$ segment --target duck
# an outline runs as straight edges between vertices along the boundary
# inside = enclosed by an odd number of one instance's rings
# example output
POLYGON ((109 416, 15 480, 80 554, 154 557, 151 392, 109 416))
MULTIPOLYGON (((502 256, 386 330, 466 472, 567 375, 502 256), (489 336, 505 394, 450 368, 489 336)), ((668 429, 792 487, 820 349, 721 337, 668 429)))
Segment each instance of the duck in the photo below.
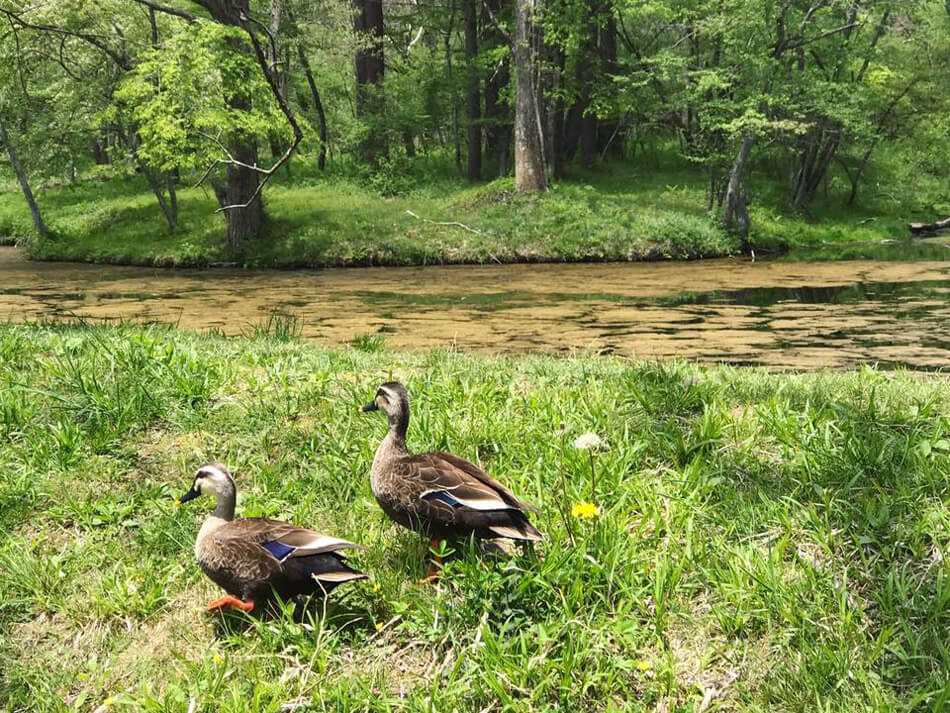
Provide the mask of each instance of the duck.
POLYGON ((245 611, 260 610, 277 596, 284 600, 303 595, 324 596, 343 582, 366 579, 367 575, 348 566, 342 551, 365 548, 351 542, 281 521, 267 518, 234 518, 237 490, 234 480, 226 466, 213 461, 198 468, 191 489, 178 499, 178 505, 208 494, 216 499, 216 507, 203 523, 196 538, 195 555, 204 574, 226 591, 226 595, 208 604, 207 611, 238 609, 245 611))
MULTIPOLYGON (((371 488, 378 503, 386 515, 401 526, 426 535, 435 549, 441 540, 457 540, 474 536, 479 539, 505 538, 522 542, 542 541, 542 534, 528 519, 528 512, 538 513, 538 509, 519 499, 507 488, 478 466, 456 455, 442 452, 410 453, 405 443, 410 417, 409 397, 406 389, 398 380, 380 384, 372 402, 359 408, 362 413, 381 411, 388 417, 388 433, 377 448, 371 470, 371 488)), ((434 569, 429 568, 429 579, 434 578, 434 569)), ((436 556, 436 565, 442 561, 436 556)))

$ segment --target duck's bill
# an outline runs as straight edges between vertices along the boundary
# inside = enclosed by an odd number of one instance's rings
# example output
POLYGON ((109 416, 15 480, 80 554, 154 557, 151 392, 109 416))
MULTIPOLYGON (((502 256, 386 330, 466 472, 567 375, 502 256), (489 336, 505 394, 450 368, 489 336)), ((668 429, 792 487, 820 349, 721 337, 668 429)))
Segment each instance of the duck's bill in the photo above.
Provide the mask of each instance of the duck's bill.
POLYGON ((193 487, 178 499, 178 503, 184 503, 189 501, 195 498, 199 497, 200 493, 193 487))
POLYGON ((364 413, 368 412, 377 411, 379 408, 375 402, 370 403, 365 405, 359 408, 360 412, 364 413))

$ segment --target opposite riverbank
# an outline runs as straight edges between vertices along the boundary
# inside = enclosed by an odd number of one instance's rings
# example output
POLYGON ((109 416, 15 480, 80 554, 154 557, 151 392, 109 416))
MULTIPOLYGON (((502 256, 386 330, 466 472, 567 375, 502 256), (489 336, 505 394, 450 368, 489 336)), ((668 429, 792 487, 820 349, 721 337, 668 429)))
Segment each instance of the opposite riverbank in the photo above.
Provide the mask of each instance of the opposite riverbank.
MULTIPOLYGON (((706 185, 694 171, 655 171, 647 174, 598 172, 560 181, 544 196, 517 196, 510 178, 474 186, 451 177, 407 182, 392 196, 384 186, 370 185, 346 175, 300 175, 275 181, 264 193, 268 221, 261 239, 236 256, 224 242, 224 222, 210 190, 179 188, 179 229, 171 234, 142 177, 105 175, 41 190, 38 199, 53 233, 47 240, 21 239, 32 259, 166 266, 234 264, 262 267, 304 267, 478 263, 616 261, 718 257, 740 253, 740 242, 719 227, 715 213, 706 209, 706 185)), ((812 216, 781 212, 781 186, 769 186, 751 206, 753 225, 750 241, 759 254, 795 249, 871 243, 906 235, 906 220, 920 216, 909 207, 885 204, 875 208, 840 208, 837 197, 813 207, 812 216)), ((14 183, 8 181, 0 194, 0 236, 27 238, 31 233, 30 215, 14 183)))

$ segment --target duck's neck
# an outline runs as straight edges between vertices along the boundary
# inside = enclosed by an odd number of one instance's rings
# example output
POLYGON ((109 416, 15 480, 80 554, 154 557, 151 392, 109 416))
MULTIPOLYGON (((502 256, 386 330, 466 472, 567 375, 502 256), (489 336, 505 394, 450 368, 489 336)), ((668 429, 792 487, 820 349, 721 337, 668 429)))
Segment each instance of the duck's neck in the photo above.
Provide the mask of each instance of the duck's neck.
POLYGON ((233 520, 235 511, 236 493, 232 493, 222 494, 217 496, 216 505, 211 517, 217 518, 226 522, 233 520))
POLYGON ((385 469, 385 464, 391 460, 407 454, 406 444, 405 446, 406 423, 395 421, 391 419, 389 431, 378 447, 373 462, 373 478, 376 479, 381 471, 385 469))
POLYGON ((217 496, 216 508, 206 519, 199 531, 196 539, 195 548, 196 555, 201 559, 202 555, 202 549, 205 539, 215 531, 229 522, 234 518, 235 505, 236 497, 234 493, 217 496))
POLYGON ((389 431, 385 440, 405 451, 405 439, 409 422, 409 413, 404 413, 396 415, 391 415, 388 417, 389 431))

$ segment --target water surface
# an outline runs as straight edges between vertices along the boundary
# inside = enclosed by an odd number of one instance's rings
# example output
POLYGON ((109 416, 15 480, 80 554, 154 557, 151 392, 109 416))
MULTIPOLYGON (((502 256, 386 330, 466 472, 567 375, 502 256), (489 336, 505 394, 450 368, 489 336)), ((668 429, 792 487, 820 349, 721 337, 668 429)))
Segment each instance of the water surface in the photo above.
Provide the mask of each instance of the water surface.
POLYGON ((82 317, 91 321, 129 320, 171 322, 189 329, 245 334, 278 310, 298 317, 304 338, 337 345, 362 335, 381 334, 392 348, 424 348, 450 345, 477 351, 568 353, 587 349, 646 359, 685 358, 711 363, 753 364, 785 369, 846 368, 867 362, 923 368, 950 366, 950 261, 893 261, 795 262, 730 259, 689 262, 362 268, 291 271, 225 269, 176 270, 80 264, 27 262, 14 248, 0 247, 0 319, 14 320, 82 317))

